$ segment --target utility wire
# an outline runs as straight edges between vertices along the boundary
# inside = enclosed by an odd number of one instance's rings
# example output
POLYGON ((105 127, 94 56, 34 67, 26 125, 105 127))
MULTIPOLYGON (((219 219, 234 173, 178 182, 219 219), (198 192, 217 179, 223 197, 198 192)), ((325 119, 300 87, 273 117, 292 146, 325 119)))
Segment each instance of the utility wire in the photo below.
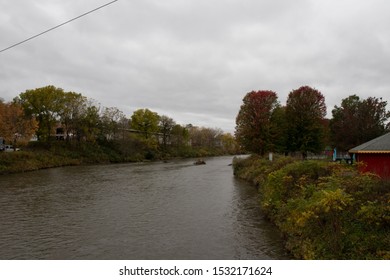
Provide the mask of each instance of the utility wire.
POLYGON ((38 37, 43 35, 53 30, 63 26, 74 21, 78 19, 94 12, 105 7, 114 3, 115 2, 119 1, 120 0, 115 0, 98 7, 83 14, 69 20, 65 22, 53 27, 38 34, 28 38, 24 40, 10 46, 1 50, 0 49, 0 53, 1 53, 17 46, 27 42, 38 37))

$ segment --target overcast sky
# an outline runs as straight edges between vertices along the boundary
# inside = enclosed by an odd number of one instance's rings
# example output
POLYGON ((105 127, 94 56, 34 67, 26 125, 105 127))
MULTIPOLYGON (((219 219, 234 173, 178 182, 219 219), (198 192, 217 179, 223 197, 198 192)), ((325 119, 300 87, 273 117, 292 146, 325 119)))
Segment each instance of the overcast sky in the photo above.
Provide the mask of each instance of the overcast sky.
MULTIPOLYGON (((353 93, 365 99, 369 96, 382 97, 390 103, 390 1, 385 0, 205 0, 121 0, 28 42, 0 53, 0 97, 9 102, 23 91, 50 85, 80 93, 106 107, 117 107, 129 117, 136 109, 146 108, 174 119, 177 123, 218 128, 234 133, 235 119, 246 93, 253 90, 274 90, 278 95, 280 103, 284 105, 290 91, 304 85, 314 87, 324 94, 330 118, 332 108, 353 93)), ((3 49, 109 2, 111 0, 0 0, 0 49, 3 49)))

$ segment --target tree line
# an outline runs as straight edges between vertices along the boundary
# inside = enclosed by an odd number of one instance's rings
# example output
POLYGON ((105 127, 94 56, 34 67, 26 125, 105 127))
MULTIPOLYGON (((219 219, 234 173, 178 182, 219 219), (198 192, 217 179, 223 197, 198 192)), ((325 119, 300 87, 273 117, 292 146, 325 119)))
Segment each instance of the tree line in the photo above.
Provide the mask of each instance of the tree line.
POLYGON ((390 131, 388 120, 390 116, 390 112, 386 110, 387 102, 381 98, 373 97, 362 99, 356 95, 351 95, 343 99, 340 106, 335 106, 332 111, 332 119, 326 119, 326 107, 324 94, 314 88, 307 86, 303 86, 290 92, 285 106, 281 105, 275 92, 267 90, 252 91, 246 94, 236 119, 236 126, 235 135, 238 142, 246 151, 262 155, 268 152, 287 154, 300 153, 304 158, 310 153, 320 154, 327 146, 345 151, 390 131))
POLYGON ((44 87, 25 91, 8 103, 0 100, 0 135, 5 141, 20 145, 26 145, 34 134, 38 141, 49 145, 61 134, 61 138, 67 143, 121 143, 125 145, 132 145, 134 149, 155 150, 181 149, 186 147, 205 148, 218 148, 227 153, 234 153, 237 148, 233 135, 224 132, 220 129, 216 128, 197 127, 190 124, 184 125, 177 124, 173 119, 165 115, 161 115, 146 108, 136 110, 129 119, 121 110, 115 107, 102 107, 95 101, 91 100, 79 93, 67 92, 60 88, 51 85, 44 87))

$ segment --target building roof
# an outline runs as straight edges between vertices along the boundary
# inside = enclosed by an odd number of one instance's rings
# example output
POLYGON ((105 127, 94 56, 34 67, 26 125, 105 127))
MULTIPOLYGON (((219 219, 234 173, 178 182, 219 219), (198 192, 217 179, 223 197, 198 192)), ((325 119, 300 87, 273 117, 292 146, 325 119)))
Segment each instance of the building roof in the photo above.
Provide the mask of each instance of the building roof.
POLYGON ((372 140, 362 144, 349 150, 350 153, 390 153, 390 133, 388 133, 383 135, 372 140))

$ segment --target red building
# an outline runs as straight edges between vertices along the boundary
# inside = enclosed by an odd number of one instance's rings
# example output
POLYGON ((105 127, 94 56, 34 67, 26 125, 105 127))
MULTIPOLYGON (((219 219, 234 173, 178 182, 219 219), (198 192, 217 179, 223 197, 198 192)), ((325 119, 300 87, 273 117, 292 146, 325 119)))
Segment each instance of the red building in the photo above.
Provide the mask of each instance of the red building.
POLYGON ((361 166, 361 171, 366 172, 371 172, 376 174, 385 179, 390 179, 390 133, 381 136, 358 146, 349 150, 349 153, 354 154, 356 161, 365 163, 361 166))

